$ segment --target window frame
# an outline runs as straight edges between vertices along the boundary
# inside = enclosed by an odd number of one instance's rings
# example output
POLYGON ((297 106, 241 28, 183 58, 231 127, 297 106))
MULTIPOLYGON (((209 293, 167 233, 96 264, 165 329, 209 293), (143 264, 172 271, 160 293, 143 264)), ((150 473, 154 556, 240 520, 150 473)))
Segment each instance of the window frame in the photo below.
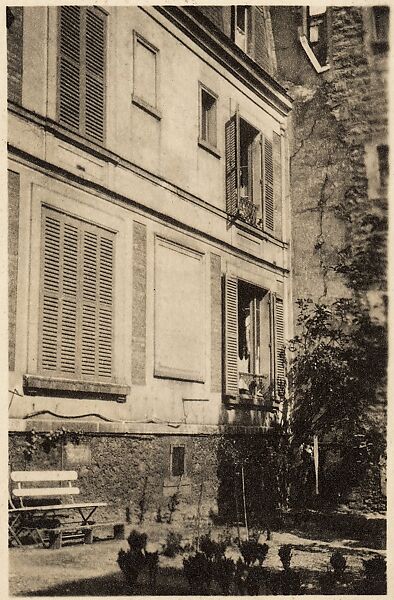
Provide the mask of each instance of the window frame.
POLYGON ((250 38, 250 34, 249 34, 252 16, 251 11, 251 5, 233 5, 232 8, 231 36, 233 41, 238 48, 246 54, 249 54, 250 38), (237 30, 239 30, 238 25, 237 27, 238 13, 239 9, 243 9, 245 12, 245 22, 244 39, 244 43, 242 46, 237 40, 237 30))
POLYGON ((198 94, 198 118, 199 124, 198 145, 214 155, 218 158, 222 158, 218 148, 218 102, 219 96, 203 83, 199 81, 198 94), (203 131, 203 94, 205 93, 213 99, 214 113, 214 142, 210 141, 209 131, 206 139, 204 138, 203 131))
POLYGON ((298 29, 300 42, 309 60, 317 73, 322 73, 330 69, 329 41, 330 33, 330 27, 329 6, 326 6, 325 16, 326 20, 327 38, 327 55, 325 64, 320 64, 320 63, 314 51, 309 38, 310 22, 309 5, 307 5, 302 7, 302 24, 298 29))
POLYGON ((79 66, 80 87, 83 92, 80 96, 79 100, 80 116, 80 123, 78 128, 71 124, 63 122, 60 115, 60 87, 61 77, 60 73, 61 61, 61 10, 65 5, 59 5, 57 12, 57 46, 56 69, 56 118, 58 123, 63 127, 68 128, 73 131, 95 143, 105 145, 107 138, 107 105, 108 69, 108 25, 107 21, 109 14, 103 7, 95 5, 85 6, 77 5, 81 12, 80 52, 83 59, 79 66), (101 140, 86 131, 86 70, 86 15, 88 11, 100 15, 102 19, 104 28, 103 61, 103 136, 101 140))
POLYGON ((161 120, 162 115, 159 109, 159 97, 160 75, 160 61, 159 56, 160 52, 159 49, 150 42, 137 31, 133 29, 133 59, 132 57, 133 64, 132 89, 133 87, 132 96, 132 103, 140 108, 158 120, 161 120), (153 105, 148 102, 142 97, 135 93, 136 85, 136 71, 137 49, 139 43, 155 55, 155 104, 153 105))
POLYGON ((384 5, 379 5, 371 7, 371 13, 370 21, 371 19, 372 37, 372 45, 376 52, 383 52, 389 49, 390 25, 390 6, 384 5), (386 38, 382 37, 378 37, 376 13, 379 10, 383 10, 387 9, 388 26, 386 38))

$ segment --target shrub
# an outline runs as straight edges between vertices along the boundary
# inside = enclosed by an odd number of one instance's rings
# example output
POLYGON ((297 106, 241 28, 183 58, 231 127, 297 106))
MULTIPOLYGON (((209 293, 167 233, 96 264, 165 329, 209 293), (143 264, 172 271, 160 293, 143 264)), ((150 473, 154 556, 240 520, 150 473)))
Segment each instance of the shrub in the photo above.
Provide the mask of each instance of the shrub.
POLYGON ((292 549, 291 545, 284 545, 279 548, 278 554, 282 563, 284 569, 289 569, 290 567, 291 560, 292 556, 292 549))
POLYGON ((197 552, 196 554, 184 559, 183 562, 183 566, 184 574, 192 591, 198 593, 200 596, 208 593, 212 577, 212 563, 203 553, 197 552))
POLYGON ((336 577, 338 578, 342 576, 345 570, 347 562, 345 557, 344 556, 341 552, 337 550, 332 555, 330 559, 330 563, 334 571, 336 577))
POLYGON ((165 556, 172 558, 174 557, 182 551, 181 543, 182 539, 182 534, 170 530, 167 534, 166 543, 163 552, 165 556))

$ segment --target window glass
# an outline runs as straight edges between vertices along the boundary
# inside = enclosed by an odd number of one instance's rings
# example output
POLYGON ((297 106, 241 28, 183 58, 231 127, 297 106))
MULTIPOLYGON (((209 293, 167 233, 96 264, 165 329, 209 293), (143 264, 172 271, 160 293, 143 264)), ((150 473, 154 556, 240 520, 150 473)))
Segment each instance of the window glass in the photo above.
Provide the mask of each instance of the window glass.
POLYGON ((387 145, 379 145, 377 148, 378 157, 379 171, 380 187, 387 187, 388 183, 389 171, 389 149, 387 145))
POLYGON ((389 7, 385 6, 380 6, 378 7, 373 7, 373 11, 375 30, 376 41, 388 41, 389 27, 389 7))

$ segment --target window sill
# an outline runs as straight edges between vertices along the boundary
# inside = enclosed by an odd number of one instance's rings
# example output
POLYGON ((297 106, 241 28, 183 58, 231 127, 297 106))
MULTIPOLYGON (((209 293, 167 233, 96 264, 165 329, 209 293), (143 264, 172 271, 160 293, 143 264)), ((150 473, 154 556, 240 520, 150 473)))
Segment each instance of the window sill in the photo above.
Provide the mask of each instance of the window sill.
POLYGON ((216 146, 214 146, 205 140, 201 139, 203 138, 198 138, 198 145, 214 156, 219 159, 221 158, 221 155, 219 151, 216 146))
POLYGON ((155 118, 160 121, 162 117, 161 112, 156 108, 152 106, 139 97, 133 95, 132 98, 132 103, 140 108, 155 118))
POLYGON ((54 396, 63 395, 70 397, 78 397, 91 398, 107 400, 114 400, 118 402, 126 402, 126 397, 130 392, 130 387, 126 385, 113 383, 90 382, 73 379, 63 379, 37 375, 26 374, 24 377, 24 390, 26 394, 33 395, 43 393, 54 396))
POLYGON ((255 397, 251 397, 250 399, 242 398, 239 396, 226 396, 223 401, 224 407, 230 410, 235 409, 247 410, 251 410, 263 412, 270 412, 272 413, 277 411, 277 407, 275 407, 273 402, 267 402, 261 403, 261 401, 255 397))

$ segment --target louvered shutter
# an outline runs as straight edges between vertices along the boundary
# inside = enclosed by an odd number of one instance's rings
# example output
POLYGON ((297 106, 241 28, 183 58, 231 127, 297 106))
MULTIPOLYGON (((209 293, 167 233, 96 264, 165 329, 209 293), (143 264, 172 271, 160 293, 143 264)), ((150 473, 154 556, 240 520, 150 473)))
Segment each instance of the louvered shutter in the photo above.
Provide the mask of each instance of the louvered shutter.
POLYGON ((274 233, 277 238, 282 239, 283 235, 282 228, 282 176, 281 153, 281 136, 274 132, 273 135, 273 185, 274 207, 274 233))
POLYGON ((94 7, 62 6, 60 10, 59 77, 59 121, 98 141, 103 141, 105 136, 105 67, 106 25, 105 16, 94 7))
POLYGON ((237 278, 227 275, 225 278, 225 365, 225 394, 228 396, 234 396, 238 395, 238 283, 237 278))
POLYGON ((79 130, 81 123, 81 15, 81 8, 76 6, 62 6, 60 9, 60 42, 59 46, 60 50, 59 65, 59 118, 60 122, 71 126, 79 130))
POLYGON ((272 142, 266 138, 264 138, 264 150, 262 154, 263 158, 263 213, 264 229, 273 234, 274 226, 274 201, 273 178, 273 151, 272 142))
POLYGON ((113 374, 113 283, 114 239, 112 234, 102 229, 48 209, 44 209, 43 228, 43 248, 40 364, 43 371, 55 372, 59 375, 68 376, 72 374, 83 379, 93 380, 110 379, 113 374))
POLYGON ((225 127, 225 145, 226 167, 226 210, 228 215, 234 216, 238 213, 239 199, 239 157, 240 153, 239 148, 239 114, 237 110, 235 114, 226 124, 225 127))
POLYGON ((85 133, 102 142, 104 138, 105 96, 105 21, 104 16, 100 14, 94 9, 86 8, 86 31, 85 80, 85 133))
POLYGON ((45 212, 43 216, 43 240, 42 263, 41 340, 41 353, 40 360, 42 371, 57 371, 58 367, 58 353, 60 333, 60 300, 61 296, 60 283, 60 257, 61 222, 56 216, 52 216, 45 212))
POLYGON ((273 294, 273 307, 274 327, 273 335, 274 333, 274 351, 275 355, 274 357, 275 367, 274 371, 275 391, 275 397, 278 402, 283 396, 285 385, 285 356, 284 333, 284 312, 283 299, 273 294))

